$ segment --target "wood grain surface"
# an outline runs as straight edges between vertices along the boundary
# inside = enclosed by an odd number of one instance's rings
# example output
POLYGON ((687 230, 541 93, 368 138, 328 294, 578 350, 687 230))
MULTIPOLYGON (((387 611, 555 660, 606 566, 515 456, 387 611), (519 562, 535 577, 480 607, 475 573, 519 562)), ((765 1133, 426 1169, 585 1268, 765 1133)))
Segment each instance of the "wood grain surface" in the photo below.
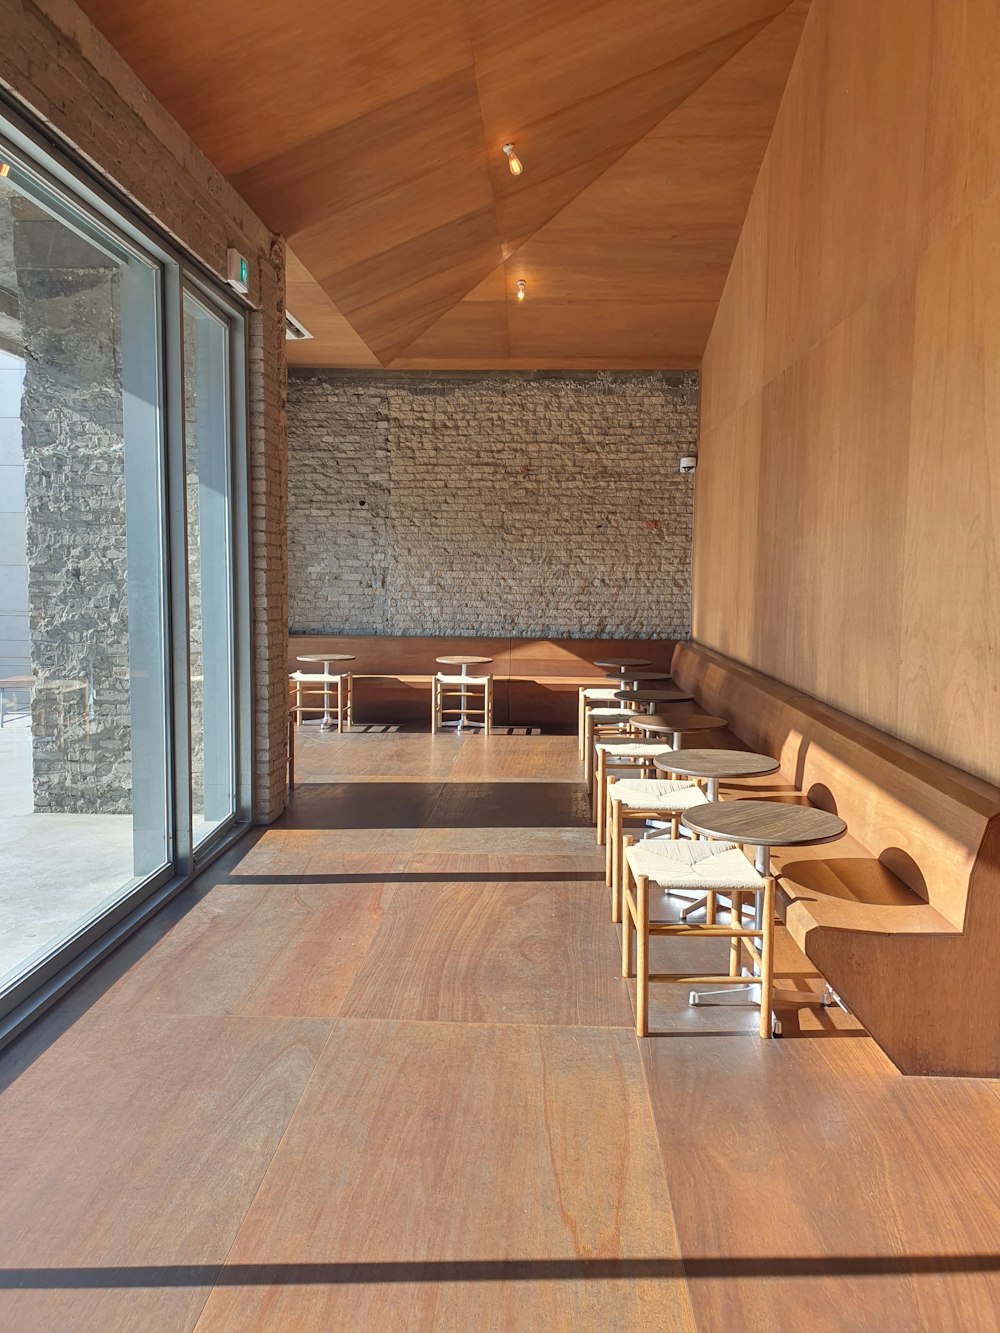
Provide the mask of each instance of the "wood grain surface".
POLYGON ((847 830, 846 822, 837 816, 813 807, 777 801, 741 799, 727 802, 714 802, 685 813, 681 819, 688 827, 713 836, 765 846, 786 846, 832 842, 842 837, 847 830))
MULTIPOLYGON (((992 1081, 902 1078, 853 1016, 780 997, 790 987, 819 994, 823 978, 779 928, 776 969, 784 1037, 760 1043, 755 1009, 733 997, 691 1008, 676 987, 653 987, 651 1023, 659 1035, 637 1047, 593 829, 574 822, 585 801, 574 736, 491 738, 457 740, 446 775, 434 737, 376 735, 324 737, 328 766, 381 771, 406 758, 407 781, 362 775, 352 783, 304 780, 285 819, 237 845, 0 1055, 0 1161, 6 1206, 0 1218, 0 1325, 15 1330, 237 1329, 444 1328, 549 1329, 860 1329, 875 1308, 880 1329, 988 1328, 997 1302, 1000 1095, 992 1081), (421 749, 431 800, 416 794, 421 749), (383 846, 369 851, 343 840, 380 836, 383 846)), ((775 853, 784 870, 829 886, 857 853, 848 837, 838 844, 775 853)), ((724 968, 726 941, 653 940, 653 970, 724 968)))
POLYGON ((275 233, 287 238, 295 254, 288 306, 314 336, 288 345, 290 360, 305 365, 447 367, 685 367, 699 364, 806 13, 807 0, 640 0, 623 23, 614 5, 513 2, 502 11, 486 0, 306 0, 278 14, 234 0, 205 0, 185 16, 183 40, 164 40, 162 7, 147 0, 85 0, 84 10, 157 97, 275 233), (512 178, 501 145, 513 139, 525 167, 512 178), (527 301, 513 300, 517 278, 527 280, 527 301), (236 60, 239 79, 219 77, 236 60))
POLYGON ((710 778, 731 778, 768 775, 781 769, 779 762, 769 756, 734 750, 712 749, 686 749, 672 752, 667 768, 683 776, 710 778))
POLYGON ((813 0, 705 355, 695 528, 693 630, 696 639, 985 779, 1000 783, 1000 722, 995 627, 1000 619, 1000 489, 996 482, 996 406, 1000 396, 1000 122, 993 75, 1000 64, 1000 10, 979 0, 928 0, 918 6, 869 4, 864 0, 813 0))

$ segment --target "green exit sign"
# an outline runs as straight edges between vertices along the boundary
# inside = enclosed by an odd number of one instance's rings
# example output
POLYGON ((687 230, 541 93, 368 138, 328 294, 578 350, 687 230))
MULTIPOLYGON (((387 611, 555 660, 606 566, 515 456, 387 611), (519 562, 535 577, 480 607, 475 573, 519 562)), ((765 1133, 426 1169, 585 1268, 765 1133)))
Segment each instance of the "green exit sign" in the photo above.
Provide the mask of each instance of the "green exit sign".
POLYGON ((237 291, 243 294, 248 293, 249 281, 249 266, 248 259, 233 248, 228 248, 227 253, 227 269, 226 274, 227 282, 237 291))

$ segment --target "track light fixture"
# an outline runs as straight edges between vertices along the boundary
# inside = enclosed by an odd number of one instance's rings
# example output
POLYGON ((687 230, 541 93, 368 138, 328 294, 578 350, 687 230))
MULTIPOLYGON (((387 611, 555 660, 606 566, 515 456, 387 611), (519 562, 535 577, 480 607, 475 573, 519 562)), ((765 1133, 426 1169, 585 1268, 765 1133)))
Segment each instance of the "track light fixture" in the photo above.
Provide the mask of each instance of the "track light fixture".
POLYGON ((523 171, 523 164, 515 152, 513 143, 507 143, 503 145, 503 152, 507 156, 509 169, 511 174, 516 177, 521 175, 523 171))

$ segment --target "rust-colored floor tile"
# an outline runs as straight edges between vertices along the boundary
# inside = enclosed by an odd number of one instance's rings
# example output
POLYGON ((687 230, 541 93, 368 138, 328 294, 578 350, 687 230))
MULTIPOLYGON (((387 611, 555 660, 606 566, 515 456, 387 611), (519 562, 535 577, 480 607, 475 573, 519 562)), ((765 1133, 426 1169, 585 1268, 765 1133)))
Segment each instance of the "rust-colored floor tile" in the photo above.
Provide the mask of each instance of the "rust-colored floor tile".
POLYGON ((847 1033, 842 1038, 763 1042, 719 1035, 644 1041, 641 1047, 698 1325, 704 1328, 806 1328, 834 1333, 857 1329, 994 1329, 1000 1302, 1000 1170, 995 1149, 1000 1125, 1000 1105, 986 1081, 903 1078, 870 1040, 847 1033))
POLYGON ((578 757, 578 742, 576 736, 474 736, 465 737, 450 775, 451 782, 504 781, 581 783, 582 771, 578 757))
POLYGON ((396 888, 376 881, 335 885, 317 873, 305 883, 217 886, 190 910, 158 944, 138 958, 129 971, 106 992, 100 1007, 182 1014, 237 1014, 279 1017, 332 1017, 337 1014, 396 888))
POLYGON ((692 1325, 663 1177, 634 1044, 627 1034, 606 1031, 345 1021, 326 1050, 228 1259, 232 1272, 213 1293, 198 1324, 199 1333, 238 1329, 570 1329, 689 1330, 692 1325))
POLYGON ((459 1022, 532 1023, 595 1026, 629 1026, 632 1021, 627 993, 619 978, 617 934, 610 921, 605 889, 587 881, 486 882, 442 884, 434 881, 399 885, 342 1008, 343 1016, 417 1019, 459 1022))
MULTIPOLYGON (((331 1030, 328 1022, 163 1016, 109 1013, 85 1016, 22 1069, 0 1100, 0 1172, 5 1203, 0 1213, 0 1326, 7 1330, 88 1330, 179 1329, 192 1328, 331 1030)), ((4 1052, 0 1066, 19 1067, 18 1046, 4 1052)))

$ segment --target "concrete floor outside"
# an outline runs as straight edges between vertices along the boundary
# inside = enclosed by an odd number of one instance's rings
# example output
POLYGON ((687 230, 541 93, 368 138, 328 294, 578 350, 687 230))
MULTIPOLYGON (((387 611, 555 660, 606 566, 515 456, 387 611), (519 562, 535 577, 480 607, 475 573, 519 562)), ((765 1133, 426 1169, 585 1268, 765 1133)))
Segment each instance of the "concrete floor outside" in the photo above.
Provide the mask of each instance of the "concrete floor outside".
POLYGON ((30 719, 23 717, 8 721, 0 731, 0 988, 36 954, 45 951, 109 899, 118 897, 132 879, 132 821, 129 815, 38 814, 32 811, 31 744, 30 719))

